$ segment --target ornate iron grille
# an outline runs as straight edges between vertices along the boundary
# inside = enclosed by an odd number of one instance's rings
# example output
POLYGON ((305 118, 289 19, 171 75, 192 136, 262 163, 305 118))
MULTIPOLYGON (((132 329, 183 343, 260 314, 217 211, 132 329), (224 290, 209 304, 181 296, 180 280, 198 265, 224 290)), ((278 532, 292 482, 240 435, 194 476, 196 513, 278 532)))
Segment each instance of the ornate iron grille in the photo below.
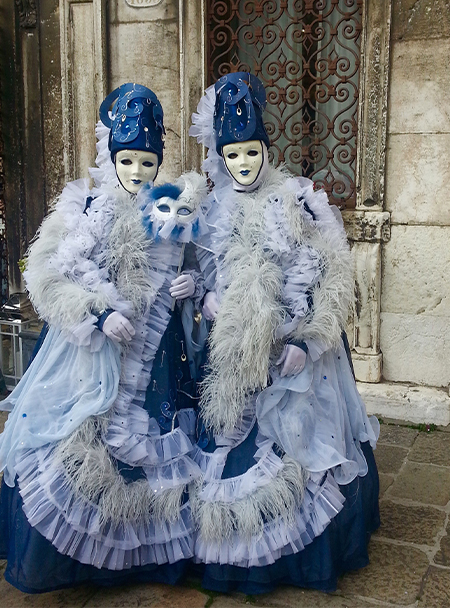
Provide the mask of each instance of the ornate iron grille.
POLYGON ((331 202, 342 207, 354 207, 355 201, 356 147, 361 31, 363 0, 208 0, 207 15, 207 56, 209 85, 225 73, 239 71, 250 71, 261 79, 266 87, 268 102, 265 116, 266 126, 272 143, 270 153, 276 164, 285 163, 295 173, 308 176, 325 189, 331 202))

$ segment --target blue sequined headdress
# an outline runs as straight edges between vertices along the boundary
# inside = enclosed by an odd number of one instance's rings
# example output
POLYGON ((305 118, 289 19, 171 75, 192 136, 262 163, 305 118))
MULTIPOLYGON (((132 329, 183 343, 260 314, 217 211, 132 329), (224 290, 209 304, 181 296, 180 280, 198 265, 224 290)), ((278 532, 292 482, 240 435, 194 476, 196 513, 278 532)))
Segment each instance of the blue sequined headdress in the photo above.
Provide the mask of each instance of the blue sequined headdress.
POLYGON ((262 140, 269 149, 270 143, 264 124, 262 116, 266 105, 266 93, 263 85, 258 78, 247 72, 237 72, 228 74, 220 78, 215 85, 216 98, 214 116, 214 130, 217 153, 221 155, 222 148, 224 145, 252 140, 262 140))
POLYGON ((160 165, 163 158, 164 138, 163 111, 160 103, 153 91, 142 85, 134 83, 126 83, 117 88, 107 96, 100 106, 100 118, 104 125, 111 129, 109 144, 112 161, 119 150, 131 149, 148 151, 157 154, 160 165), (109 110, 114 103, 110 117, 109 110))

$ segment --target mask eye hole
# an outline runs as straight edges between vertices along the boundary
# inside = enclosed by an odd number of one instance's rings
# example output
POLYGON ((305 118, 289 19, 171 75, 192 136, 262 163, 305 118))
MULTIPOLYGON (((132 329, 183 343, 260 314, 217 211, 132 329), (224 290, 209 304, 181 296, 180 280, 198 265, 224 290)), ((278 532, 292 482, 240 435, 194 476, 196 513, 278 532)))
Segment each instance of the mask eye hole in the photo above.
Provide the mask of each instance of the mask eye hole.
POLYGON ((154 163, 150 161, 145 161, 142 163, 144 167, 153 167, 154 165, 154 163))
POLYGON ((166 204, 160 204, 162 205, 157 205, 158 210, 162 212, 163 213, 170 213, 170 207, 166 204))
POLYGON ((238 155, 236 154, 238 153, 232 152, 227 155, 228 160, 229 159, 232 160, 236 159, 238 155))
POLYGON ((192 212, 192 210, 186 207, 182 207, 177 211, 178 215, 185 216, 190 215, 192 212))
POLYGON ((125 159, 127 158, 120 160, 120 164, 125 165, 131 165, 132 163, 133 162, 129 159, 125 159))
POLYGON ((248 156, 254 157, 258 155, 258 151, 256 150, 251 150, 248 152, 248 156))

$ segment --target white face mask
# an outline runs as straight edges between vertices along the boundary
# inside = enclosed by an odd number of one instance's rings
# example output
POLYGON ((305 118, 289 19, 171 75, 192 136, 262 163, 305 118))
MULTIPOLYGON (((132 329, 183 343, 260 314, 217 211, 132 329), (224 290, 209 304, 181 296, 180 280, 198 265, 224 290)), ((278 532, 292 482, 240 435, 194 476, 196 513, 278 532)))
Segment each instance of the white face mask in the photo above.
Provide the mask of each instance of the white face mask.
POLYGON ((223 146, 222 153, 226 168, 236 183, 245 186, 251 186, 257 180, 264 162, 263 143, 259 140, 251 140, 241 143, 231 143, 223 146))
POLYGON ((116 174, 123 188, 127 191, 134 194, 138 192, 142 186, 146 183, 154 180, 158 171, 158 155, 152 152, 137 150, 121 150, 116 153, 115 162, 116 174))
POLYGON ((165 222, 172 218, 178 226, 190 223, 193 218, 193 214, 196 208, 197 207, 190 202, 184 200, 182 195, 176 200, 169 197, 163 197, 155 201, 154 212, 155 217, 165 222))

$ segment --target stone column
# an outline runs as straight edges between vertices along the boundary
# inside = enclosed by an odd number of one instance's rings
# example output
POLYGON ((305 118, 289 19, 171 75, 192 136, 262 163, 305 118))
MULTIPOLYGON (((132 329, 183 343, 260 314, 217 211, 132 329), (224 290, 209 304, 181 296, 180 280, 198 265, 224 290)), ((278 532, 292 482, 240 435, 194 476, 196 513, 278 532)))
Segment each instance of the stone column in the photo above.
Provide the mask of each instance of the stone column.
POLYGON ((364 5, 363 38, 361 48, 360 100, 358 122, 358 140, 357 193, 356 210, 344 212, 344 219, 355 258, 356 282, 356 303, 353 318, 353 335, 349 337, 354 351, 353 355, 356 377, 361 382, 380 382, 382 373, 382 355, 380 348, 381 250, 382 244, 390 238, 390 214, 384 211, 385 160, 386 154, 387 108, 391 6, 391 0, 367 0, 364 5))

